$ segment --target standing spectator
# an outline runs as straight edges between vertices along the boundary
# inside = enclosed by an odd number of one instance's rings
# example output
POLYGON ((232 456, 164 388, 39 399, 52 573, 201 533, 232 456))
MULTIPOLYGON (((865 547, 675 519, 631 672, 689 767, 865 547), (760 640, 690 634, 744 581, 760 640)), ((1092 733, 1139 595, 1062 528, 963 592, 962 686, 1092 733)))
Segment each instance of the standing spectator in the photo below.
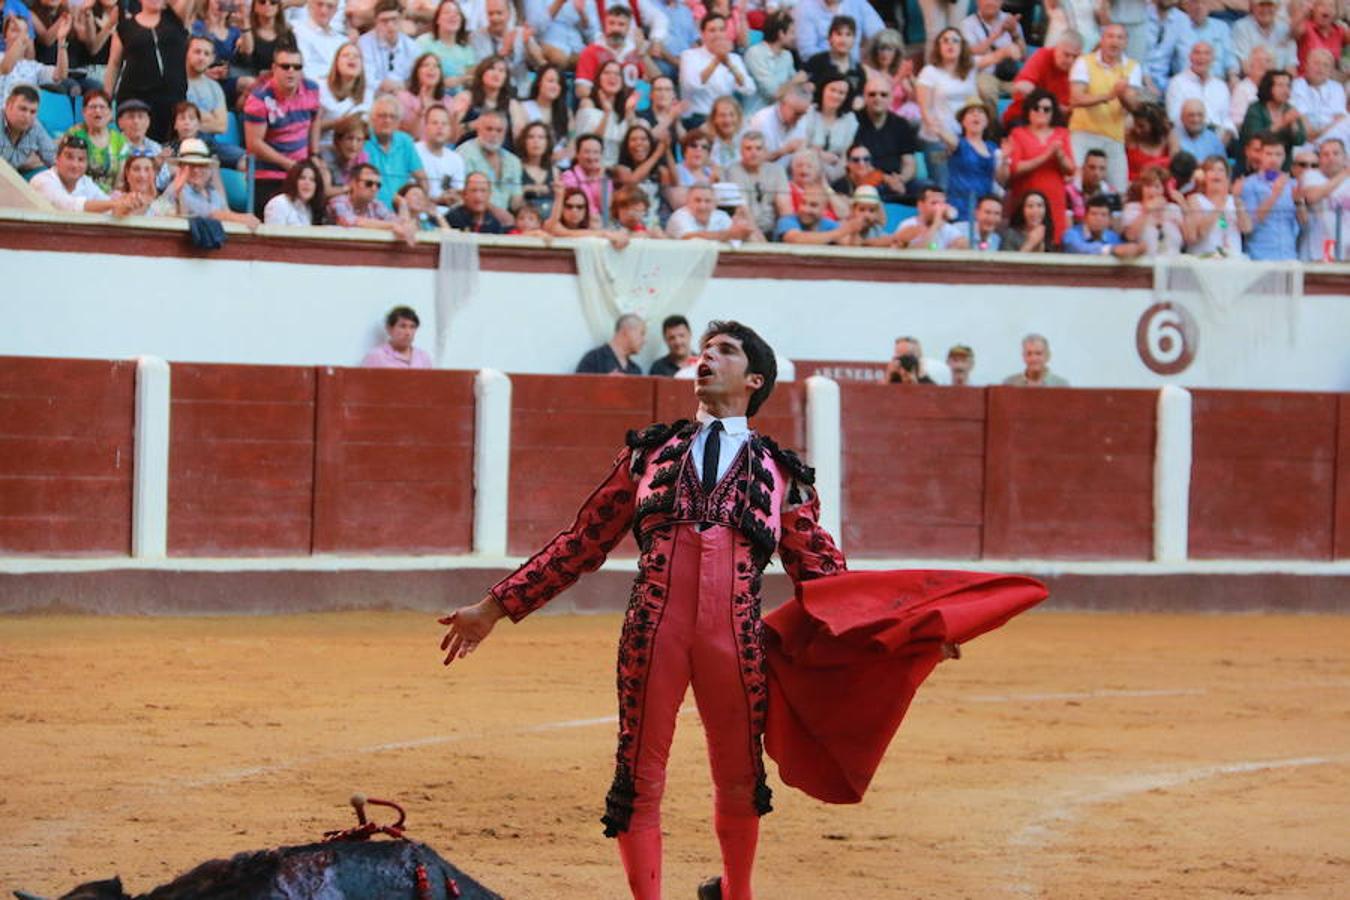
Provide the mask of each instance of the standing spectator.
POLYGON ((946 28, 938 35, 928 56, 928 64, 920 71, 917 82, 918 99, 922 120, 920 137, 923 141, 929 179, 945 190, 947 186, 947 164, 950 146, 955 145, 958 131, 955 113, 973 98, 979 98, 975 75, 976 64, 960 31, 955 28, 946 28))
POLYGON ((458 148, 465 164, 466 173, 481 172, 487 176, 491 186, 491 205, 502 212, 504 224, 510 224, 509 215, 523 204, 522 183, 522 168, 519 158, 503 146, 506 133, 506 122, 501 114, 487 111, 477 121, 477 137, 458 148))
POLYGON ((635 111, 639 96, 625 85, 620 63, 616 60, 609 60, 601 65, 591 92, 578 109, 575 124, 577 135, 588 134, 602 138, 602 153, 606 166, 615 164, 629 126, 636 121, 635 111))
POLYGON ((1346 25, 1338 19, 1334 0, 1290 0, 1289 8, 1290 20, 1290 32, 1296 41, 1299 70, 1306 73, 1310 54, 1313 50, 1324 49, 1331 53, 1333 58, 1338 60, 1342 57, 1345 41, 1346 25))
MULTIPOLYGON (((699 31, 692 10, 683 0, 655 0, 656 6, 665 16, 667 23, 665 35, 659 39, 653 31, 648 56, 656 65, 660 73, 673 77, 678 74, 679 58, 681 53, 695 45, 699 37, 699 31)), ((658 74, 652 71, 651 76, 658 74)))
MULTIPOLYGON (((212 46, 214 60, 210 76, 222 89, 223 95, 233 107, 236 96, 237 75, 233 74, 242 62, 251 58, 253 49, 253 30, 247 27, 245 5, 236 0, 203 0, 198 5, 198 16, 191 24, 190 32, 194 36, 207 38, 212 46)), ((196 103, 189 85, 189 100, 196 103)))
MULTIPOLYGON (((1226 156, 1225 144, 1207 122, 1208 115, 1204 101, 1198 98, 1190 98, 1183 102, 1179 111, 1179 128, 1174 129, 1171 134, 1170 152, 1174 156, 1179 152, 1186 152, 1199 161, 1213 155, 1226 156)), ((1172 86, 1181 83, 1180 77, 1173 80, 1172 86)))
POLYGON ((440 62, 446 90, 453 94, 458 92, 471 78, 470 73, 477 59, 476 55, 470 44, 466 21, 457 0, 441 0, 434 15, 431 29, 416 39, 418 51, 434 53, 440 62))
POLYGON ((1026 98, 1028 124, 1014 129, 1007 142, 1011 203, 1015 209, 1026 192, 1038 191, 1049 204, 1055 234, 1064 234, 1067 228, 1066 209, 1067 205, 1066 180, 1075 174, 1074 152, 1069 133, 1061 126, 1060 111, 1053 95, 1039 87, 1026 98))
POLYGON ((1247 71, 1247 63, 1256 47, 1263 47, 1271 56, 1271 64, 1277 69, 1288 70, 1297 66, 1297 52, 1287 21, 1281 21, 1278 0, 1251 0, 1251 13, 1234 24, 1231 29, 1234 54, 1241 69, 1247 71))
POLYGON ((763 136, 759 131, 749 130, 742 135, 740 160, 727 171, 726 179, 739 186, 745 198, 751 219, 759 230, 766 235, 774 233, 776 224, 781 217, 791 213, 790 191, 786 174, 781 166, 766 162, 763 136))
POLYGON ((397 128, 402 117, 401 105, 396 97, 381 95, 374 101, 371 112, 371 135, 364 148, 371 164, 379 170, 383 180, 383 186, 379 198, 386 206, 391 205, 395 194, 410 180, 425 185, 425 174, 412 137, 397 128))
POLYGON ((439 61, 434 54, 427 52, 418 57, 414 64, 406 87, 397 94, 403 111, 399 129, 417 139, 422 138, 422 129, 426 112, 433 108, 443 108, 449 114, 449 105, 439 61))
POLYGON ((261 213, 267 202, 280 191, 287 171, 297 163, 317 154, 319 146, 319 95, 317 85, 303 76, 303 57, 294 47, 279 44, 274 53, 271 78, 264 81, 249 95, 244 106, 244 125, 246 148, 257 159, 255 197, 255 211, 261 213))
POLYGON ((1069 387, 1069 381, 1051 372, 1048 365, 1051 356, 1048 340, 1043 336, 1033 332, 1023 337, 1021 344, 1024 367, 1023 371, 1010 376, 1003 381, 1003 385, 1027 387, 1069 387))
POLYGON ((448 144, 452 125, 449 112, 442 106, 432 106, 425 111, 422 131, 423 139, 414 145, 426 179, 429 195, 438 206, 447 208, 457 203, 460 190, 463 186, 466 169, 463 158, 448 144))
POLYGON ((795 24, 789 9, 779 9, 769 14, 766 18, 763 29, 763 40, 747 49, 744 56, 745 65, 755 84, 755 93, 746 97, 743 101, 746 113, 754 113, 777 102, 780 90, 796 72, 792 49, 796 41, 795 24))
POLYGON ((817 187, 806 190, 802 195, 795 213, 783 216, 778 220, 775 231, 775 239, 784 243, 818 245, 848 243, 850 239, 861 227, 861 221, 850 219, 841 226, 839 222, 826 218, 827 196, 823 190, 817 187))
POLYGON ((1004 249, 1007 234, 1002 227, 1003 203, 1000 198, 992 194, 985 194, 976 202, 970 237, 970 248, 985 252, 996 252, 1004 249))
POLYGON ((972 348, 963 344, 955 344, 948 351, 946 362, 951 377, 950 386, 971 386, 970 378, 975 364, 975 355, 972 348))
POLYGON ((237 168, 244 157, 244 149, 223 139, 229 127, 230 110, 225 93, 218 80, 210 76, 209 72, 214 65, 216 43, 206 35, 194 35, 189 41, 186 60, 187 70, 187 100, 196 107, 199 116, 201 136, 226 168, 237 168))
POLYGON ((818 106, 822 104, 824 88, 828 85, 842 80, 847 87, 842 109, 853 110, 854 99, 860 96, 866 78, 861 66, 852 52, 856 42, 856 22, 848 16, 835 16, 830 24, 827 49, 804 60, 803 70, 815 87, 815 99, 818 106))
POLYGON ((535 38, 532 27, 524 21, 513 22, 507 0, 486 0, 486 27, 472 31, 470 38, 471 46, 480 60, 496 56, 507 64, 510 82, 520 87, 528 83, 530 66, 542 66, 546 61, 543 52, 535 38))
POLYGON ((1181 0, 1180 8, 1171 9, 1163 20, 1161 40, 1151 53, 1151 59, 1158 60, 1149 73, 1160 92, 1166 90, 1171 75, 1186 69, 1191 49, 1196 42, 1203 41, 1211 45, 1213 56, 1209 74, 1226 81, 1231 77, 1235 79, 1238 72, 1237 62, 1232 48, 1231 29, 1226 22, 1209 16, 1209 0, 1181 0))
POLYGON ((949 209, 944 191, 936 186, 927 186, 921 192, 916 215, 902 221, 897 228, 893 237, 895 247, 901 249, 924 249, 933 250, 968 249, 968 240, 962 229, 950 220, 949 209))
POLYGON ((604 164, 603 143, 600 138, 592 134, 582 134, 577 139, 573 165, 563 173, 560 180, 564 186, 581 190, 588 198, 590 215, 596 218, 601 218, 613 191, 613 187, 604 164))
POLYGON ((287 172, 281 192, 274 196, 265 206, 263 219, 264 224, 305 227, 323 224, 326 205, 322 174, 314 160, 307 160, 294 166, 287 172))
POLYGON ((844 174, 847 150, 853 145, 858 126, 857 116, 845 105, 849 94, 848 83, 841 78, 823 85, 817 109, 813 109, 807 116, 807 144, 816 150, 827 180, 835 180, 844 174))
POLYGON ((499 217, 491 208, 491 186, 486 175, 481 172, 472 172, 467 177, 464 184, 462 204, 451 209, 446 216, 445 221, 452 229, 487 234, 504 234, 505 230, 499 217))
MULTIPOLYGON (((73 10, 73 30, 79 42, 78 64, 86 71, 86 91, 91 81, 95 87, 103 86, 111 45, 111 40, 119 21, 121 9, 119 0, 96 0, 73 10)), ((15 5, 27 14, 27 9, 20 0, 5 3, 6 13, 15 5)), ((32 17, 22 16, 25 22, 32 17)))
POLYGON ((124 148, 125 140, 122 133, 109 127, 112 116, 110 97, 100 89, 85 91, 82 114, 84 123, 66 133, 84 137, 88 150, 87 158, 88 162, 87 174, 103 191, 110 191, 117 180, 119 166, 125 157, 124 148))
POLYGON ((104 82, 105 92, 117 97, 119 108, 124 100, 137 99, 149 104, 151 118, 150 135, 158 141, 166 140, 172 132, 174 106, 186 97, 186 57, 188 33, 185 23, 191 19, 192 0, 141 0, 139 13, 121 19, 112 40, 104 82))
POLYGON ((134 204, 127 198, 113 200, 87 176, 87 145, 84 138, 67 134, 59 143, 54 165, 34 176, 30 183, 34 189, 59 210, 76 212, 105 213, 121 216, 131 211, 134 204))
POLYGON ((605 10, 603 18, 603 30, 598 40, 588 45, 581 53, 577 62, 575 74, 575 92, 579 100, 589 98, 602 66, 611 61, 618 61, 621 86, 630 87, 647 75, 655 74, 644 69, 644 57, 630 41, 630 36, 633 32, 632 10, 626 5, 616 4, 605 10))
POLYGON ((1215 130, 1226 143, 1237 135, 1229 116, 1231 99, 1229 89, 1224 81, 1209 74, 1213 53, 1209 43, 1197 40, 1192 46, 1189 55, 1189 67, 1172 78, 1166 91, 1166 108, 1168 117, 1176 128, 1182 126, 1182 107, 1187 100, 1199 100, 1203 104, 1206 124, 1215 130))
POLYGON ((1350 169, 1346 164, 1346 151, 1343 142, 1336 137, 1322 141, 1318 152, 1319 166, 1304 173, 1301 185, 1304 198, 1308 206, 1308 216, 1306 244, 1310 261, 1339 261, 1350 257, 1350 221, 1350 169))
POLYGON ((649 375, 661 377, 673 377, 682 369, 697 365, 698 357, 691 351, 692 335, 688 321, 683 315, 670 315, 662 323, 662 337, 667 349, 667 354, 653 362, 648 371, 649 375))
POLYGON ((1110 24, 1102 28, 1101 43, 1095 52, 1083 55, 1074 64, 1070 77, 1073 112, 1069 124, 1074 159, 1083 159, 1089 150, 1097 149, 1106 154, 1109 183, 1113 192, 1120 192, 1130 183, 1125 146, 1125 116, 1139 107, 1138 92, 1142 85, 1142 72, 1137 62, 1123 55, 1126 33, 1122 25, 1110 24))
POLYGON ((355 42, 349 42, 338 48, 326 77, 320 84, 320 125, 321 147, 330 146, 333 139, 330 133, 338 121, 349 116, 364 116, 369 113, 370 103, 375 94, 374 85, 367 83, 360 49, 355 42))
POLYGON ((432 360, 426 352, 413 346, 420 320, 415 310, 407 306, 396 306, 386 315, 385 324, 388 341, 368 353, 362 360, 361 367, 374 368, 429 369, 433 367, 432 360))
POLYGON ((1107 255, 1125 259, 1137 257, 1144 251, 1141 245, 1124 241, 1120 235, 1110 227, 1111 219, 1111 204, 1105 195, 1097 195, 1086 200, 1086 210, 1082 221, 1071 228, 1064 234, 1062 244, 1064 253, 1087 255, 1107 255))
POLYGON ((897 202, 906 195, 909 183, 913 180, 916 172, 915 154, 920 148, 918 136, 912 124, 889 111, 892 89, 888 82, 874 79, 869 81, 864 90, 865 103, 854 145, 866 147, 872 155, 872 164, 882 172, 882 197, 885 202, 897 202))
POLYGON ((1022 195, 1014 207, 1010 220, 1010 226, 1005 235, 1003 249, 1020 252, 1053 252, 1059 249, 1059 236, 1064 233, 1056 230, 1055 221, 1050 212, 1050 205, 1045 195, 1038 190, 1031 190, 1022 195))
POLYGON ((375 6, 375 23, 373 28, 362 35, 357 41, 363 60, 364 73, 377 92, 396 93, 408 83, 418 51, 416 45, 402 30, 402 9, 398 0, 378 0, 375 6))
POLYGON ((1335 61, 1328 50, 1318 48, 1308 54, 1305 76, 1294 80, 1291 91, 1291 104, 1302 114, 1307 132, 1308 141, 1315 143, 1325 134, 1347 119, 1346 89, 1332 77, 1335 61))
POLYGON ((960 28, 971 55, 982 60, 977 69, 977 81, 981 95, 988 103, 995 103, 1002 87, 1010 86, 1019 73, 1019 61, 1025 57, 1026 43, 1018 17, 1002 10, 1002 0, 975 0, 976 10, 962 20, 960 28))
POLYGON ((690 107, 684 123, 689 129, 703 124, 710 112, 714 100, 720 96, 734 94, 746 97, 752 96, 756 90, 755 83, 750 77, 740 56, 732 50, 732 42, 727 33, 727 22, 724 16, 711 12, 700 24, 701 46, 691 48, 681 54, 679 76, 680 94, 690 107))
POLYGON ((1122 196, 1111 191, 1110 186, 1106 181, 1107 169, 1106 155, 1101 150, 1089 150, 1079 169, 1078 179, 1066 181, 1066 192, 1073 220, 1081 222, 1085 216, 1087 199, 1097 196, 1103 196, 1107 198, 1111 209, 1117 214, 1123 206, 1122 196))
POLYGON ((1082 53, 1083 39, 1076 31, 1067 31, 1061 35, 1054 45, 1038 49, 1027 61, 1015 77, 1011 89, 1012 100, 1002 116, 1003 125, 1009 128, 1025 119, 1024 100, 1034 89, 1041 88, 1052 94, 1061 109, 1069 110, 1071 103, 1070 73, 1082 53))
POLYGON ((811 107, 811 89, 801 81, 793 80, 784 84, 780 91, 778 101, 772 106, 761 109, 751 117, 747 127, 762 134, 766 161, 775 162, 792 155, 807 145, 807 123, 806 117, 811 107))
POLYGON ((666 226, 666 234, 673 239, 700 239, 731 242, 745 240, 752 235, 752 227, 743 222, 735 221, 731 215, 717 208, 713 189, 708 183, 698 183, 688 188, 685 205, 671 214, 666 226))
POLYGON ((173 161, 176 169, 172 182, 150 208, 150 214, 183 218, 204 218, 243 225, 254 231, 261 221, 250 213, 237 213, 228 208, 227 199, 216 169, 217 163, 205 142, 197 138, 182 141, 178 156, 173 161))
POLYGON ((583 355, 576 368, 576 373, 591 374, 610 374, 639 375, 643 374, 633 357, 642 350, 646 337, 646 324, 640 316, 629 313, 620 316, 616 321, 613 336, 610 341, 595 348, 583 355))
POLYGON ((949 162, 949 176, 948 193, 959 220, 969 220, 975 205, 976 199, 993 191, 996 182, 1007 182, 1008 166, 997 144, 987 138, 990 120, 987 109, 979 99, 968 102, 957 114, 960 136, 952 150, 949 162))
POLYGON ((1234 132, 1240 131, 1247 112, 1251 105, 1256 102, 1259 86, 1266 73, 1273 68, 1273 58, 1268 48, 1259 45, 1254 48, 1250 57, 1245 60, 1246 75, 1231 90, 1229 117, 1234 132))
MULTIPOLYGON (((861 57, 861 42, 870 40, 885 28, 885 24, 872 6, 863 0, 800 0, 792 7, 796 25, 796 46, 800 59, 805 60, 828 49, 828 34, 831 23, 839 16, 846 16, 852 19, 858 32, 849 54, 853 62, 859 62, 861 57)), ((958 0, 954 5, 964 7, 969 0, 958 0)))
POLYGON ((397 217, 378 197, 382 186, 382 180, 378 169, 367 163, 355 167, 349 191, 330 198, 328 204, 328 220, 333 225, 388 231, 402 239, 410 246, 414 245, 416 231, 414 223, 397 217))
POLYGON ((1301 113, 1290 103, 1292 83, 1290 73, 1272 70, 1265 73, 1258 88, 1257 101, 1250 106, 1241 127, 1239 137, 1244 145, 1258 135, 1273 133, 1283 144, 1286 170, 1294 148, 1307 141, 1307 129, 1301 113))
POLYGON ((1186 206, 1186 201, 1175 188, 1168 188, 1168 172, 1160 167, 1150 166, 1142 171, 1130 188, 1122 215, 1123 235, 1126 241, 1142 244, 1147 256, 1174 256, 1180 254, 1183 244, 1183 210, 1186 206))
POLYGON ((56 146, 37 117, 39 98, 37 90, 29 85, 22 84, 15 87, 4 102, 4 127, 0 131, 0 158, 23 175, 54 164, 56 157, 56 146))
POLYGON ((1258 136, 1262 147, 1260 170, 1249 175, 1243 180, 1242 201, 1252 217, 1252 230, 1247 241, 1247 251, 1252 260, 1297 260, 1297 236, 1305 218, 1305 211, 1296 204, 1297 183, 1286 171, 1286 144, 1280 136, 1272 132, 1264 132, 1258 136))
POLYGON ((1251 230, 1250 218, 1240 197, 1232 189, 1227 161, 1221 154, 1204 159, 1201 165, 1204 175, 1203 190, 1192 193, 1187 199, 1189 214, 1184 224, 1188 235, 1187 253, 1198 256, 1243 259, 1242 236, 1251 230))
POLYGON ((721 170, 735 163, 739 156, 739 139, 744 126, 743 109, 734 97, 719 97, 714 103, 708 120, 704 127, 711 141, 710 154, 711 162, 721 170))
POLYGON ((304 76, 315 82, 322 81, 331 68, 339 50, 348 39, 341 18, 334 22, 338 6, 337 0, 307 0, 306 12, 292 23, 296 47, 304 60, 304 76))
POLYGON ((1156 166, 1166 169, 1170 166, 1171 124, 1164 109, 1160 105, 1144 102, 1133 114, 1130 127, 1127 133, 1126 150, 1128 172, 1132 183, 1147 167, 1156 166))

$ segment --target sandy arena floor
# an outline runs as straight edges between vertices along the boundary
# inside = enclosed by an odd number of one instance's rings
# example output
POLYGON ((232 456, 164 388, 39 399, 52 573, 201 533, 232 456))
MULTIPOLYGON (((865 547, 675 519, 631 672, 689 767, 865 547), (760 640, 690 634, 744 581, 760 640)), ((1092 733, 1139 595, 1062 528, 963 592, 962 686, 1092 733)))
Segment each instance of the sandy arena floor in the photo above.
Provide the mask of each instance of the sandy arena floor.
MULTIPOLYGON (((353 821, 346 799, 355 789, 405 802, 410 832, 509 898, 624 897, 617 855, 596 824, 611 773, 613 652, 619 617, 538 617, 518 627, 505 624, 476 655, 446 671, 436 651, 442 629, 429 617, 400 612, 225 619, 0 618, 2 715, 0 886, 57 894, 84 880, 120 873, 131 891, 144 891, 205 858, 283 843, 302 843, 353 821)), ((775 784, 777 809, 764 823, 757 887, 760 898, 1063 898, 1346 897, 1350 878, 1350 617, 1136 616, 1034 613, 968 646, 964 660, 942 665, 923 689, 863 805, 830 808, 775 784)), ((708 820, 710 790, 696 713, 688 713, 677 738, 667 799, 666 896, 692 899, 696 881, 718 869, 708 820)))

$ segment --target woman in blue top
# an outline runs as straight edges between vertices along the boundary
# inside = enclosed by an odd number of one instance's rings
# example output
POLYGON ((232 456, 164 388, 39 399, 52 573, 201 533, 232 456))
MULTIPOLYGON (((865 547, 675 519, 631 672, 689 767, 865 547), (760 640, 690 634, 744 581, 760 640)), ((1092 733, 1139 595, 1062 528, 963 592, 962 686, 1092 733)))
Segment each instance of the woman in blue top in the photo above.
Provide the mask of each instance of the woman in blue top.
POLYGON ((191 32, 194 36, 205 36, 211 40, 215 51, 215 63, 206 73, 219 82, 225 94, 227 103, 232 108, 234 104, 239 76, 246 72, 238 67, 251 58, 253 51, 252 31, 248 27, 242 0, 207 0, 199 8, 198 18, 192 23, 191 32))
POLYGON ((997 145, 985 137, 990 121, 989 113, 979 100, 971 99, 956 115, 962 134, 952 146, 948 164, 947 198, 951 206, 958 211, 960 221, 970 221, 977 198, 992 191, 995 182, 1004 183, 1007 177, 1007 164, 997 145))

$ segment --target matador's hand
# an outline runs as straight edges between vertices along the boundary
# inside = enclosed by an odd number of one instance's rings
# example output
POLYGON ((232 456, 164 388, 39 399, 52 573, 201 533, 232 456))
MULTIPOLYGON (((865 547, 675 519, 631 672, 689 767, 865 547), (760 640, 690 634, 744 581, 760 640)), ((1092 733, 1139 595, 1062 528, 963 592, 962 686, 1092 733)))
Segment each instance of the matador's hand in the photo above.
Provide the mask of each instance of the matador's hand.
POLYGON ((448 630, 441 642, 441 650, 447 653, 443 664, 448 665, 455 659, 467 656, 488 636, 495 624, 505 613, 495 599, 490 596, 473 605, 464 607, 437 621, 441 624, 448 626, 448 630))

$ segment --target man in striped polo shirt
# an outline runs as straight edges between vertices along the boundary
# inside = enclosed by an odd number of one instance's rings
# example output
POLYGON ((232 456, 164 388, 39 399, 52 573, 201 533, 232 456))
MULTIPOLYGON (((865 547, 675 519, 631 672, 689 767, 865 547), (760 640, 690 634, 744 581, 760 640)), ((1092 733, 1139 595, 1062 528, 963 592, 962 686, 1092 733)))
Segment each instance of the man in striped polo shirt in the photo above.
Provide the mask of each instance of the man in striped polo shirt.
POLYGON ((317 84, 303 77, 303 58, 293 41, 282 39, 275 48, 270 79, 263 79, 246 100, 243 109, 246 148, 257 159, 254 210, 259 217, 268 200, 280 192, 288 169, 318 153, 319 142, 319 93, 317 84))

